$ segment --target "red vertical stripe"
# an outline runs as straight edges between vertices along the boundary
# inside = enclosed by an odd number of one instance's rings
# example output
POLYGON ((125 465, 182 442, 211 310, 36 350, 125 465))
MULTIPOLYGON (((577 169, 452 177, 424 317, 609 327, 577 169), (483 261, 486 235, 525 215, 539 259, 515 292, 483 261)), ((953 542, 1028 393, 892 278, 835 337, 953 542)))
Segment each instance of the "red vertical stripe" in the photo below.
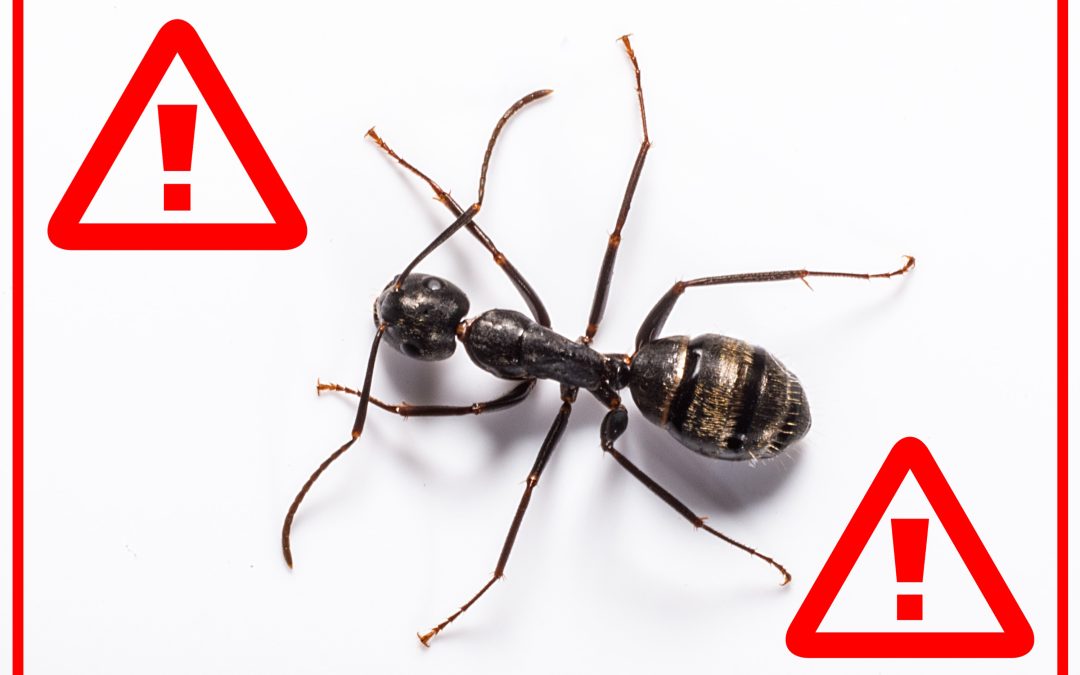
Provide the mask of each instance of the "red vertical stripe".
POLYGON ((1058 629, 1057 633, 1058 653, 1058 671, 1063 674, 1068 672, 1068 390, 1068 138, 1068 0, 1059 0, 1057 34, 1058 84, 1058 236, 1057 259, 1058 285, 1058 343, 1057 347, 1058 363, 1058 560, 1058 629))
POLYGON ((23 0, 14 0, 12 17, 13 47, 13 108, 12 112, 13 132, 13 183, 12 204, 13 208, 12 261, 13 289, 12 301, 13 347, 12 374, 12 520, 12 600, 13 624, 12 644, 13 674, 22 675, 24 671, 24 647, 23 492, 23 351, 23 303, 24 299, 23 274, 24 213, 23 166, 24 149, 23 140, 23 0))

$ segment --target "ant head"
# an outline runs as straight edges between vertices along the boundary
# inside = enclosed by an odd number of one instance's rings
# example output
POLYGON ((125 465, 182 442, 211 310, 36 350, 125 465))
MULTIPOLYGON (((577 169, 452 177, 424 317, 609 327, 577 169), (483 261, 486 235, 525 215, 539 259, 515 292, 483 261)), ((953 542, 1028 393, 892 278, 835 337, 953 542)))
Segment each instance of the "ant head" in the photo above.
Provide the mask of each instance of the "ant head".
POLYGON ((469 310, 469 302, 463 291, 453 284, 439 277, 417 273, 407 275, 400 286, 396 288, 397 278, 391 281, 375 301, 374 318, 376 326, 386 323, 384 340, 404 355, 424 361, 442 360, 450 357, 455 351, 457 326, 469 310))

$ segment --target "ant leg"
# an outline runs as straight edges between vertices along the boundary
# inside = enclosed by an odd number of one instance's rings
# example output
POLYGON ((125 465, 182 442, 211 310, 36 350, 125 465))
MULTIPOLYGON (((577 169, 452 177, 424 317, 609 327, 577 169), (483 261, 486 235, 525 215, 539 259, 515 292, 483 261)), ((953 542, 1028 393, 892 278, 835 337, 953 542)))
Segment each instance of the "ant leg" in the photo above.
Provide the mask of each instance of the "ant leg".
POLYGON ((404 279, 415 266, 429 254, 453 235, 457 230, 471 222, 473 217, 480 211, 484 197, 487 178, 487 172, 496 141, 502 130, 511 117, 527 104, 551 94, 553 90, 538 90, 527 95, 518 100, 504 113, 495 126, 486 148, 482 164, 479 182, 477 201, 468 208, 411 262, 399 276, 395 287, 399 288, 404 279))
POLYGON ((595 335, 603 318, 614 269, 616 256, 621 240, 621 233, 628 216, 630 207, 643 167, 646 155, 651 145, 648 134, 639 66, 628 35, 621 38, 634 70, 643 134, 643 139, 626 188, 614 230, 610 236, 601 267, 585 334, 582 340, 584 344, 589 344, 595 335))
MULTIPOLYGON (((502 269, 524 300, 536 322, 545 327, 551 327, 549 314, 535 291, 520 273, 474 220, 464 226, 487 250, 492 256, 495 263, 502 269)), ((437 199, 456 217, 461 216, 464 211, 454 199, 433 180, 399 155, 372 128, 365 134, 392 158, 409 171, 427 183, 435 193, 437 199)))
POLYGON ((640 349, 642 345, 657 338, 678 299, 687 288, 740 283, 765 282, 798 279, 809 285, 806 279, 810 277, 828 277, 862 279, 888 278, 904 274, 915 266, 915 258, 905 255, 906 260, 903 266, 891 272, 870 274, 862 273, 833 272, 798 270, 735 274, 713 277, 708 277, 676 282, 647 315, 636 337, 636 348, 640 349))
MULTIPOLYGON (((529 395, 537 380, 530 379, 521 382, 504 394, 492 400, 478 402, 467 405, 418 405, 405 402, 394 404, 384 402, 374 396, 370 396, 371 404, 389 412, 405 417, 421 417, 454 416, 477 414, 505 409, 521 402, 529 395)), ((333 391, 359 396, 361 392, 338 384, 318 382, 316 392, 333 391)))
POLYGON ((442 622, 423 635, 418 634, 419 639, 425 646, 429 646, 429 641, 472 606, 503 574, 532 493, 554 449, 565 429, 571 412, 571 400, 564 396, 564 401, 542 445, 527 479, 525 489, 505 540, 495 571, 485 585, 467 602, 442 622))
POLYGON ((624 406, 620 405, 606 414, 601 427, 601 445, 604 451, 608 453, 625 469, 656 495, 697 528, 702 529, 730 544, 769 564, 778 570, 784 576, 781 585, 785 585, 791 581, 791 576, 783 566, 770 557, 762 554, 754 549, 735 540, 705 524, 705 517, 697 515, 671 493, 661 486, 623 455, 615 449, 614 442, 627 428, 627 412, 624 406))

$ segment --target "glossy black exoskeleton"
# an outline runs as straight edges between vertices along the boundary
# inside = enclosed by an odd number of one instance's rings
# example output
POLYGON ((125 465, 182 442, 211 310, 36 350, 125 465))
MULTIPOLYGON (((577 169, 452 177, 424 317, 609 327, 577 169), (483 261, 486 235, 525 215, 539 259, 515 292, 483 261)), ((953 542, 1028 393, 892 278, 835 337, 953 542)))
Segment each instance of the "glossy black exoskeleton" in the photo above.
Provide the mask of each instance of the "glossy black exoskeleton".
POLYGON ((282 531, 283 553, 291 567, 290 529, 298 506, 319 475, 360 437, 370 404, 404 417, 478 414, 510 407, 524 399, 539 379, 560 382, 563 402, 532 466, 493 575, 466 604, 419 638, 425 644, 472 605, 502 576, 534 489, 567 424, 578 390, 588 391, 608 409, 600 430, 600 446, 634 477, 695 526, 776 567, 786 584, 791 577, 780 563, 720 533, 616 449, 615 440, 626 430, 629 420, 619 392, 627 388, 645 418, 663 428, 687 448, 710 457, 729 460, 758 459, 778 454, 807 433, 812 419, 800 381, 766 350, 724 335, 661 336, 662 328, 681 295, 690 288, 731 284, 805 279, 809 277, 886 278, 907 272, 915 262, 910 256, 899 270, 877 274, 792 270, 707 277, 677 282, 663 295, 641 324, 632 354, 603 354, 590 347, 602 319, 624 224, 650 146, 638 63, 627 37, 621 38, 634 69, 643 138, 602 263, 584 336, 574 341, 554 331, 538 295, 474 220, 482 205, 488 165, 496 139, 509 118, 527 104, 550 93, 544 89, 521 98, 502 116, 492 133, 483 161, 477 201, 465 210, 436 183, 398 155, 372 130, 367 134, 397 162, 429 184, 439 201, 457 218, 388 285, 374 302, 375 333, 362 390, 321 383, 318 390, 343 391, 361 398, 350 439, 327 458, 308 479, 290 506, 282 531), (474 363, 488 373, 515 384, 497 399, 462 406, 444 405, 388 404, 371 395, 372 374, 379 346, 383 340, 410 358, 431 362, 451 357, 459 340, 474 363), (509 309, 492 309, 468 319, 469 303, 464 292, 446 279, 413 271, 418 263, 460 229, 467 229, 491 255, 526 302, 532 317, 509 309))

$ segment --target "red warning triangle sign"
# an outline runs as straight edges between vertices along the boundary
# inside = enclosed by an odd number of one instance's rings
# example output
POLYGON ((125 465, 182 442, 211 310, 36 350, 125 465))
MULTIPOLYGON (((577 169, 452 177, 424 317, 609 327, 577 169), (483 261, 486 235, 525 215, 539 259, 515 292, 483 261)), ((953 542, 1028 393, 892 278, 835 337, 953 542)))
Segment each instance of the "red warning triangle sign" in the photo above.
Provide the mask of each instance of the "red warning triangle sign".
POLYGON ((1034 633, 927 447, 916 438, 908 437, 899 441, 889 454, 789 627, 786 640, 789 651, 801 657, 847 657, 882 658, 1019 657, 1031 650, 1034 633), (819 632, 818 628, 909 471, 917 481, 1001 627, 1002 632, 819 632))
POLYGON ((48 232, 52 243, 64 249, 129 250, 170 249, 291 249, 301 244, 307 236, 304 219, 205 47, 192 26, 181 20, 172 20, 161 28, 139 65, 50 220, 48 232), (81 223, 83 216, 175 57, 182 60, 269 212, 273 223, 81 223))

